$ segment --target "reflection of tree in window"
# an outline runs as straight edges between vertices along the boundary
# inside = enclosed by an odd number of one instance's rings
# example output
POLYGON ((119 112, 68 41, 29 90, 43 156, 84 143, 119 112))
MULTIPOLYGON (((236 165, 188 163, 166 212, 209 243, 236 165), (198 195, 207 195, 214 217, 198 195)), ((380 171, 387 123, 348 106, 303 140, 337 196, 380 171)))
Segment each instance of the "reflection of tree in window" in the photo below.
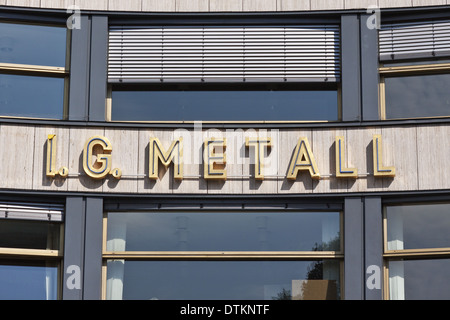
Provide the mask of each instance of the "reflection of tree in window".
POLYGON ((273 300, 291 300, 292 298, 291 291, 284 288, 283 288, 281 292, 277 293, 277 295, 276 297, 272 297, 273 300))
POLYGON ((323 242, 319 244, 317 243, 315 243, 312 249, 312 251, 338 251, 340 247, 340 237, 339 233, 338 233, 335 238, 327 242, 323 242))
MULTIPOLYGON (((308 300, 319 300, 323 299, 328 300, 333 300, 338 298, 338 284, 336 280, 324 279, 324 260, 311 261, 311 263, 307 268, 305 280, 293 280, 293 283, 297 281, 301 282, 300 291, 293 294, 290 290, 284 288, 275 296, 271 298, 274 300, 289 300, 293 299, 308 300)), ((340 238, 339 233, 335 238, 327 242, 315 243, 311 251, 332 251, 339 250, 340 246, 340 238)))

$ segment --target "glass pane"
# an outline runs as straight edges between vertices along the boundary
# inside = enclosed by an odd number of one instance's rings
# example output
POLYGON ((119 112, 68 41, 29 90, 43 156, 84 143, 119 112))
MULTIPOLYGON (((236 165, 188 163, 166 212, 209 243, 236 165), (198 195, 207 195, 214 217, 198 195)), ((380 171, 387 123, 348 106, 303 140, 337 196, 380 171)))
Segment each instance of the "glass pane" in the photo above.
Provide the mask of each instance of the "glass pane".
POLYGON ((194 212, 112 212, 108 214, 107 251, 258 251, 340 251, 340 216, 338 212, 194 212))
POLYGON ((36 65, 65 67, 66 63, 66 38, 67 30, 65 27, 45 26, 26 24, 0 23, 0 63, 10 63, 36 65))
POLYGON ((386 115, 386 119, 405 118, 431 117, 446 116, 450 116, 450 92, 448 88, 450 85, 450 74, 439 74, 435 75, 425 75, 397 77, 385 77, 386 115))
POLYGON ((450 204, 424 204, 422 205, 413 205, 391 206, 386 206, 387 222, 387 232, 388 250, 417 249, 450 247, 450 233, 447 231, 450 230, 450 204))
POLYGON ((391 300, 450 300, 450 276, 448 271, 450 268, 450 259, 437 259, 435 260, 411 260, 389 261, 389 275, 390 297, 391 300))
POLYGON ((126 299, 190 300, 276 300, 339 299, 339 286, 340 263, 336 261, 135 261, 109 260, 107 264, 107 299, 126 299))
POLYGON ((0 262, 0 300, 57 300, 58 276, 57 262, 35 261, 12 261, 6 262, 0 262))
POLYGON ((64 112, 64 79, 60 78, 17 75, 6 74, 0 74, 0 116, 28 117, 58 119, 62 119, 64 112))
POLYGON ((133 121, 266 121, 318 120, 338 121, 338 97, 337 90, 314 90, 308 91, 300 90, 221 90, 195 90, 183 91, 179 90, 155 91, 112 91, 112 120, 133 121))
POLYGON ((57 250, 59 249, 60 229, 60 225, 57 223, 53 223, 41 221, 32 221, 14 220, 0 219, 0 247, 35 249, 42 249, 57 250))

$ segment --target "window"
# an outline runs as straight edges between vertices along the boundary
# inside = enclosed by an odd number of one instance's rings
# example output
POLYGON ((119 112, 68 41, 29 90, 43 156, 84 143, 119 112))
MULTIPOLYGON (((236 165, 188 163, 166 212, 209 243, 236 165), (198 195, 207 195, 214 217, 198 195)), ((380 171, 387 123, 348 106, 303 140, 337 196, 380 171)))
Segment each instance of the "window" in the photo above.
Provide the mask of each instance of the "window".
POLYGON ((62 257, 62 217, 63 207, 58 205, 47 205, 32 203, 6 203, 0 203, 0 299, 13 300, 54 300, 59 298, 60 292, 60 265, 62 257))
POLYGON ((342 260, 341 215, 339 211, 323 212, 249 210, 229 211, 181 211, 111 211, 106 214, 104 258, 106 267, 104 295, 106 299, 156 299, 165 300, 190 299, 194 300, 223 299, 266 300, 289 299, 339 299, 341 295, 341 266, 342 260))
POLYGON ((210 121, 215 122, 232 121, 340 121, 340 48, 339 25, 237 26, 226 26, 111 26, 109 36, 108 76, 109 92, 107 107, 107 119, 111 121, 210 121))
POLYGON ((64 27, 46 25, 22 24, 3 21, 0 24, 0 116, 28 118, 64 119, 67 113, 68 69, 67 49, 69 40, 68 30, 64 27))
POLYGON ((400 23, 389 24, 382 27, 379 34, 380 52, 380 115, 382 119, 450 117, 450 96, 447 89, 450 84, 450 65, 447 60, 450 55, 450 21, 430 21, 428 22, 400 23))
POLYGON ((450 225, 450 203, 420 203, 418 204, 390 205, 385 207, 385 249, 384 247, 387 274, 386 279, 386 285, 388 289, 385 293, 387 299, 399 300, 430 299, 450 299, 450 278, 447 271, 450 264, 450 237, 448 232, 450 225))

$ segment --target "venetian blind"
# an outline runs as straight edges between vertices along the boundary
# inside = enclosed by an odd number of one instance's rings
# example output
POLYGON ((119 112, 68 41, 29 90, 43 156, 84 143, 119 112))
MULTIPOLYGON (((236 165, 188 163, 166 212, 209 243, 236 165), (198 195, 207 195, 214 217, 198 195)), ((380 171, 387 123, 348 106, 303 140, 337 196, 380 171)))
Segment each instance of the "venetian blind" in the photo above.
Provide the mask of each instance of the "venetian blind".
POLYGON ((437 21, 418 22, 402 23, 394 23, 382 25, 379 34, 379 46, 380 60, 391 60, 409 58, 421 58, 445 56, 450 55, 450 20, 441 20, 437 21))
POLYGON ((0 202, 0 218, 7 219, 37 220, 52 221, 63 221, 64 205, 52 204, 25 203, 0 202))
POLYGON ((338 25, 312 26, 230 26, 186 27, 111 26, 109 34, 108 78, 110 82, 133 82, 178 81, 183 82, 198 81, 340 81, 340 34, 338 25))

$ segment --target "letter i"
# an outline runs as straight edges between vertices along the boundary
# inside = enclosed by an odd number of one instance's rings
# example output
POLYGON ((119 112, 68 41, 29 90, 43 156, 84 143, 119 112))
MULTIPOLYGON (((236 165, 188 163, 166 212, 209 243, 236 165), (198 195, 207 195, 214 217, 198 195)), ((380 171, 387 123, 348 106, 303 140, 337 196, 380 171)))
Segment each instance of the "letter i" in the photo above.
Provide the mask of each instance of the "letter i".
POLYGON ((57 142, 56 134, 48 134, 47 141, 47 155, 46 172, 46 176, 49 177, 53 178, 57 175, 59 175, 64 178, 68 176, 68 169, 65 167, 61 167, 58 171, 54 168, 56 168, 56 140, 57 142))

